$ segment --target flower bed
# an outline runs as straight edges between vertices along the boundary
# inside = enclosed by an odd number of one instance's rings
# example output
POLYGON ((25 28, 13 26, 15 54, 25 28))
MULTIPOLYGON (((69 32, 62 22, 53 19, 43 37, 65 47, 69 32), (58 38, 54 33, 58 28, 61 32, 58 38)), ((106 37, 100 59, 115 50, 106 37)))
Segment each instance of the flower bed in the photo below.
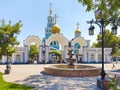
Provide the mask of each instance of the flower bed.
POLYGON ((120 82, 120 75, 114 74, 108 74, 105 81, 103 82, 103 86, 104 90, 120 90, 120 89, 118 89, 120 82))

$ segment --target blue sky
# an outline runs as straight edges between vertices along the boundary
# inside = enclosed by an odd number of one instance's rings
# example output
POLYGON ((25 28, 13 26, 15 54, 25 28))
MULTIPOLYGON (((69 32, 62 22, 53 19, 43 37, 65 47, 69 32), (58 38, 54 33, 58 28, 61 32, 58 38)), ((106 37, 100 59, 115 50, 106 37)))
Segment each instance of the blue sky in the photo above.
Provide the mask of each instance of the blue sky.
POLYGON ((4 18, 6 21, 7 22, 11 19, 13 24, 21 20, 23 25, 21 29, 21 33, 18 36, 18 40, 20 41, 20 45, 22 45, 24 40, 29 36, 33 35, 38 36, 39 36, 41 40, 45 35, 45 28, 47 24, 47 18, 49 14, 50 3, 52 3, 52 7, 53 13, 51 14, 57 14, 58 18, 57 19, 57 23, 60 27, 61 28, 61 32, 66 38, 71 39, 74 37, 74 31, 76 30, 77 26, 77 22, 79 22, 80 26, 79 26, 82 33, 82 35, 80 35, 86 39, 91 40, 91 43, 95 41, 96 41, 97 34, 99 33, 99 29, 100 28, 96 27, 95 34, 94 36, 89 36, 88 30, 89 26, 89 25, 85 22, 90 20, 95 17, 93 11, 89 12, 86 12, 85 10, 86 8, 81 5, 77 0, 0 0, 0 11, 1 11, 0 15, 0 19, 4 18))

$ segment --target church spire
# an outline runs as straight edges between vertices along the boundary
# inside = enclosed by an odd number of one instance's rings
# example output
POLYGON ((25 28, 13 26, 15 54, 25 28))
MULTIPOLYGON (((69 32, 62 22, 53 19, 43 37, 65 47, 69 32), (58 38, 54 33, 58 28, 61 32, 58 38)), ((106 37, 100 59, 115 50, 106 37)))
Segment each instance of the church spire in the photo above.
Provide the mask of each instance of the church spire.
POLYGON ((52 4, 50 2, 50 10, 49 11, 51 16, 52 14, 52 4))
POLYGON ((78 21, 77 26, 77 31, 79 29, 79 25, 80 25, 78 21))

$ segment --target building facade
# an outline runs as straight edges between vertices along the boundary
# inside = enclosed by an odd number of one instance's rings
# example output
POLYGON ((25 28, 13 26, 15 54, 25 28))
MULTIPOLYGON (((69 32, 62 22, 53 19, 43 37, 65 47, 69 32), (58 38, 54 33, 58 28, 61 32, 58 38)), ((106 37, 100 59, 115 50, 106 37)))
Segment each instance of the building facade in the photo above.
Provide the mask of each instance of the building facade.
MULTIPOLYGON (((23 42, 24 45, 17 48, 19 50, 11 56, 8 61, 11 63, 28 63, 30 62, 29 53, 31 43, 33 43, 33 42, 37 45, 39 53, 38 53, 36 61, 36 63, 48 63, 52 62, 57 63, 58 61, 62 63, 62 62, 66 62, 66 58, 68 58, 68 44, 71 40, 71 44, 73 47, 73 58, 77 59, 76 60, 76 63, 98 63, 102 62, 102 49, 100 48, 90 48, 90 40, 87 40, 82 37, 81 36, 81 30, 79 28, 79 23, 77 23, 77 27, 74 33, 75 35, 72 40, 67 39, 60 31, 60 27, 58 26, 56 18, 57 18, 56 14, 54 17, 52 14, 52 9, 50 5, 50 9, 49 11, 50 13, 47 19, 47 24, 45 28, 45 37, 42 38, 44 39, 41 39, 37 36, 31 35, 33 36, 28 36, 23 42), (54 50, 61 52, 61 56, 59 59, 59 56, 52 54, 50 54, 50 50, 51 51, 54 50)), ((107 62, 111 62, 111 56, 110 54, 112 50, 112 48, 104 48, 104 61, 107 62)), ((0 60, 0 63, 7 63, 7 57, 3 55, 2 60, 0 60)))

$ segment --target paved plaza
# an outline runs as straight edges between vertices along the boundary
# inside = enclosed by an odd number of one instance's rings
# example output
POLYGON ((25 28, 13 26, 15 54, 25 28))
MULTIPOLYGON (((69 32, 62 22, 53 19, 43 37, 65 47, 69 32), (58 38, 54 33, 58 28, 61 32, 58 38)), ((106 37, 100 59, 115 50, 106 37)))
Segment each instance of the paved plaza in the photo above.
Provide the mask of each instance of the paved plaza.
MULTIPOLYGON (((93 77, 61 77, 48 75, 44 74, 43 69, 44 71, 44 66, 49 65, 47 64, 23 64, 18 65, 11 65, 12 71, 11 69, 11 73, 7 75, 3 75, 3 77, 5 81, 17 83, 26 85, 35 86, 36 88, 32 90, 99 90, 101 89, 97 88, 96 83, 96 79, 100 77, 101 76, 93 77)), ((113 65, 114 64, 105 64, 105 69, 108 74, 111 70, 113 71, 117 70, 119 70, 115 72, 111 72, 111 73, 115 73, 120 74, 120 64, 115 64, 115 68, 113 69, 112 69, 113 65)), ((5 73, 4 72, 6 66, 4 65, 0 65, 0 72, 1 72, 5 73)), ((89 64, 91 65, 101 67, 101 64, 89 64)))

